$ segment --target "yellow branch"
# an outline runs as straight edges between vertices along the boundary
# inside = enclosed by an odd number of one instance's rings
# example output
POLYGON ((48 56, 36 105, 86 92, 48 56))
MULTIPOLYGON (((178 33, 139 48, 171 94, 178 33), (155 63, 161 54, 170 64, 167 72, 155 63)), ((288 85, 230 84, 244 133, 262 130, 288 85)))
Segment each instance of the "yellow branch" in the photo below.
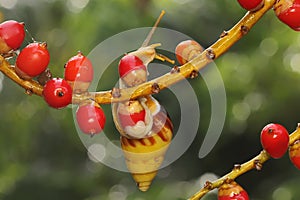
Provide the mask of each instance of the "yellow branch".
MULTIPOLYGON (((198 71, 205 67, 208 64, 223 54, 233 45, 246 34, 250 31, 250 30, 268 10, 272 8, 276 1, 277 0, 265 0, 264 6, 260 9, 254 12, 248 12, 231 30, 223 32, 215 43, 205 50, 195 58, 181 67, 176 67, 176 70, 172 70, 168 73, 160 77, 135 87, 123 89, 113 89, 108 91, 104 91, 80 94, 73 94, 73 103, 79 103, 86 100, 95 99, 96 102, 100 104, 109 104, 128 100, 156 93, 186 78, 198 76, 198 71)), ((18 77, 15 72, 13 67, 10 67, 3 57, 0 57, 0 70, 8 77, 31 93, 41 96, 42 94, 43 86, 32 80, 26 81, 18 77)))
MULTIPOLYGON (((265 0, 265 4, 262 8, 255 12, 248 12, 231 30, 223 32, 218 40, 212 45, 192 60, 184 65, 158 78, 145 83, 135 87, 121 90, 118 90, 116 93, 114 90, 97 92, 90 94, 92 96, 87 97, 95 96, 95 101, 101 104, 106 104, 124 101, 130 99, 134 99, 143 96, 156 93, 160 90, 164 89, 186 78, 194 77, 197 72, 203 68, 215 59, 219 57, 223 54, 233 45, 246 34, 250 31, 250 30, 259 20, 266 12, 272 8, 276 1, 277 0, 265 0), (155 86, 156 90, 153 89, 155 86)), ((83 100, 87 98, 85 95, 78 95, 74 97, 74 102, 83 100)))
MULTIPOLYGON (((233 170, 219 179, 213 182, 207 182, 204 187, 191 197, 190 196, 189 200, 198 200, 200 199, 206 194, 210 191, 214 189, 219 188, 225 181, 229 180, 233 180, 240 176, 241 175, 253 169, 261 170, 263 162, 264 163, 271 158, 270 157, 268 153, 264 150, 260 152, 260 154, 243 164, 239 165, 239 164, 234 166, 233 170)), ((298 140, 300 139, 300 125, 299 123, 297 128, 294 132, 290 134, 290 137, 289 144, 292 145, 298 140)))

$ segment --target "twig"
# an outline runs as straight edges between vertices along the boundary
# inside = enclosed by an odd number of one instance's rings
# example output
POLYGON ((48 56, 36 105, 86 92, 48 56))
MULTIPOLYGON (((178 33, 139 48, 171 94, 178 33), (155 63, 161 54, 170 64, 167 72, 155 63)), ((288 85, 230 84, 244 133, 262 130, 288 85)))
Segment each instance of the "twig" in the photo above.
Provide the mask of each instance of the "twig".
MULTIPOLYGON (((248 12, 230 31, 225 31, 221 34, 219 39, 212 45, 192 60, 184 65, 180 67, 176 70, 176 73, 172 73, 174 70, 162 76, 150 81, 135 87, 121 90, 119 92, 119 96, 114 97, 112 91, 103 91, 90 94, 95 97, 95 99, 98 103, 105 104, 113 103, 123 101, 130 99, 136 99, 136 98, 156 93, 158 91, 153 91, 153 85, 158 86, 159 89, 162 90, 186 78, 193 77, 193 75, 215 59, 219 57, 223 54, 233 45, 246 34, 250 31, 250 30, 259 20, 266 12, 272 8, 276 0, 265 0, 265 4, 262 8, 255 12, 248 12)), ((87 97, 79 95, 74 98, 75 102, 77 101, 81 101, 87 97)))
MULTIPOLYGON (((245 163, 240 165, 240 164, 234 166, 233 170, 219 179, 213 182, 207 182, 203 188, 196 193, 191 197, 190 196, 189 200, 198 200, 200 199, 206 194, 210 191, 214 189, 219 188, 224 182, 229 180, 233 180, 245 173, 253 169, 261 170, 263 163, 264 163, 271 158, 270 157, 268 153, 264 150, 261 153, 245 163)), ((296 141, 300 139, 300 124, 299 122, 297 129, 292 133, 290 135, 289 145, 293 145, 296 141)))
MULTIPOLYGON (((272 8, 276 1, 277 0, 265 0, 264 6, 260 9, 254 12, 248 12, 231 30, 223 32, 215 43, 205 50, 194 59, 182 66, 177 68, 174 74, 174 70, 162 76, 135 87, 117 90, 119 95, 114 94, 115 89, 107 91, 91 92, 93 93, 75 94, 73 97, 73 102, 74 104, 89 100, 92 98, 99 104, 109 104, 128 100, 156 93, 186 78, 192 77, 208 64, 223 54, 233 45, 246 34, 250 31, 250 30, 268 10, 272 8), (156 90, 153 89, 155 85, 156 90)), ((16 76, 15 72, 13 67, 9 67, 7 62, 1 57, 0 69, 4 74, 24 88, 34 94, 41 96, 43 88, 41 85, 34 81, 25 81, 16 76)))

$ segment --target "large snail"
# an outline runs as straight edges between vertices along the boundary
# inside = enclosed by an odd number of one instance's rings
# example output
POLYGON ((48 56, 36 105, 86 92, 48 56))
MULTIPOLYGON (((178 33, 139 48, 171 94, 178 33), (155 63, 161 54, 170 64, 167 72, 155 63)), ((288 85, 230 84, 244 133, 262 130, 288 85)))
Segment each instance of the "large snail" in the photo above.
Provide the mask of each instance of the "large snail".
MULTIPOLYGON (((112 108, 114 122, 121 135, 121 145, 126 161, 127 167, 141 191, 147 191, 156 175, 157 171, 161 165, 164 159, 164 156, 172 139, 173 125, 166 112, 159 103, 158 101, 151 96, 147 96, 135 100, 131 100, 115 104, 113 104, 113 110, 112 108)), ((147 66, 156 56, 155 48, 159 44, 156 44, 141 48, 124 56, 119 63, 120 88, 132 87, 138 85, 147 81, 148 72, 147 70, 147 66)))

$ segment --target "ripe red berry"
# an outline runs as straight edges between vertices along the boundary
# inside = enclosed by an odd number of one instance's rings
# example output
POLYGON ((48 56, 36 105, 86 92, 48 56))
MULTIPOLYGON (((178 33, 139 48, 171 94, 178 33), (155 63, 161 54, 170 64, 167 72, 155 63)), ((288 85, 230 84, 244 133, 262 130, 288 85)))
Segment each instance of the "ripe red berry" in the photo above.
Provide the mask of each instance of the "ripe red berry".
POLYGON ((288 131, 281 125, 272 123, 267 125, 262 129, 260 137, 261 143, 264 149, 269 153, 272 158, 279 158, 283 156, 287 150, 289 145, 289 136, 288 131))
POLYGON ((233 181, 229 183, 224 183, 218 190, 218 200, 249 200, 249 197, 246 191, 238 184, 234 181, 233 181))
POLYGON ((193 59, 196 56, 200 54, 203 50, 202 46, 200 44, 193 40, 187 40, 179 43, 176 47, 175 51, 176 57, 179 63, 182 65, 193 59))
POLYGON ((103 130, 105 125, 106 119, 104 112, 99 105, 95 103, 90 103, 92 104, 85 104, 81 105, 77 108, 76 115, 77 122, 79 127, 83 133, 93 135, 99 133, 103 130))
POLYGON ((263 6, 264 2, 264 0, 238 0, 239 4, 245 9, 249 11, 253 11, 257 10, 263 6))
POLYGON ((128 54, 128 55, 123 56, 119 63, 119 74, 125 84, 130 87, 138 85, 146 81, 147 77, 147 69, 142 60, 137 56, 128 54))
POLYGON ((0 53, 6 53, 12 49, 15 50, 19 48, 23 42, 25 35, 24 24, 13 20, 9 20, 0 24, 0 53))
POLYGON ((28 45, 21 51, 16 60, 16 72, 21 78, 26 79, 30 79, 40 74, 45 71, 48 65, 50 60, 50 56, 47 47, 46 43, 41 43, 35 42, 28 45))
POLYGON ((78 54, 70 58, 66 64, 65 65, 64 77, 69 83, 75 92, 80 93, 86 91, 87 91, 88 88, 93 79, 93 75, 94 73, 92 64, 90 60, 80 52, 78 54))
POLYGON ((70 104, 72 100, 72 89, 70 85, 64 79, 58 78, 53 78, 46 83, 43 90, 43 96, 48 105, 54 108, 62 108, 70 104))
POLYGON ((277 0, 274 6, 274 10, 276 14, 280 21, 281 21, 293 29, 297 31, 300 31, 300 0, 277 0))
POLYGON ((298 140, 290 147, 289 152, 289 156, 291 161, 294 165, 296 168, 300 170, 300 140, 298 140))

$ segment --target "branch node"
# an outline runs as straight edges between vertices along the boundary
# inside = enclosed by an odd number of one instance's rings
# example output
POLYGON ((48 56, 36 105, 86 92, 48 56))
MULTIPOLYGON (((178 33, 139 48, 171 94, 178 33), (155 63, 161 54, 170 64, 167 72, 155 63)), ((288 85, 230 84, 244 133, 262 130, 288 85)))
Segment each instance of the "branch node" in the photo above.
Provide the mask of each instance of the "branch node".
POLYGON ((229 184, 234 180, 228 177, 223 181, 222 185, 223 184, 229 184))
POLYGON ((241 165, 239 164, 235 164, 234 166, 234 170, 239 171, 241 169, 241 165))
POLYGON ((172 74, 181 72, 180 71, 180 67, 178 66, 174 66, 171 70, 170 73, 172 74))
POLYGON ((254 163, 256 170, 261 171, 263 166, 263 165, 259 159, 255 159, 257 160, 254 160, 254 163))
POLYGON ((207 49, 207 54, 206 55, 208 59, 212 60, 216 58, 216 56, 215 52, 211 49, 207 49))
POLYGON ((241 27, 241 31, 243 35, 246 35, 250 30, 251 29, 247 26, 243 25, 241 27))
POLYGON ((113 88, 111 91, 112 96, 113 98, 117 98, 121 97, 120 89, 118 88, 113 88))
POLYGON ((32 89, 26 89, 25 91, 25 95, 26 94, 30 96, 32 96, 33 92, 32 89))
POLYGON ((221 33, 220 38, 222 38, 228 35, 228 31, 225 31, 225 30, 221 33))
POLYGON ((190 75, 190 78, 193 79, 197 77, 198 77, 199 73, 197 72, 199 71, 193 70, 190 75))
POLYGON ((204 189, 205 188, 209 190, 212 190, 213 188, 212 182, 208 181, 206 181, 204 185, 204 189))
POLYGON ((152 94, 153 93, 155 93, 156 94, 160 92, 160 87, 157 83, 153 83, 151 87, 152 94))

